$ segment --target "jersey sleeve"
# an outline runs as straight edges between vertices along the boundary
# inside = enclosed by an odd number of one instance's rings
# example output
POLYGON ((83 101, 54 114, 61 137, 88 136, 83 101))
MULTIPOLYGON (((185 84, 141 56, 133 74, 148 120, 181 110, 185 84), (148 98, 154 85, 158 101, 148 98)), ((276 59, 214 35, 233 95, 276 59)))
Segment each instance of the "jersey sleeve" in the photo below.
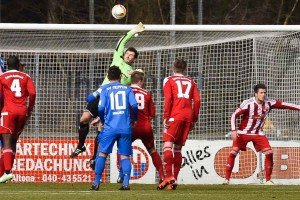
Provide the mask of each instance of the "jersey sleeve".
POLYGON ((194 82, 193 98, 193 116, 194 122, 197 122, 198 120, 198 118, 200 110, 201 101, 200 96, 200 92, 197 87, 196 83, 194 82))
POLYGON ((281 109, 296 110, 300 110, 300 105, 293 104, 291 103, 287 103, 277 100, 269 100, 269 101, 271 105, 271 109, 281 109))
POLYGON ((35 104, 36 94, 36 89, 34 84, 31 78, 29 76, 27 83, 27 88, 29 96, 29 99, 28 112, 31 112, 32 111, 35 104))
POLYGON ((235 131, 237 126, 236 125, 236 119, 247 111, 248 107, 247 108, 248 103, 247 105, 245 100, 234 112, 231 116, 231 131, 235 131))
POLYGON ((151 118, 155 117, 155 106, 151 93, 149 93, 149 106, 148 104, 149 108, 148 106, 149 113, 149 115, 151 118))
POLYGON ((165 98, 164 101, 164 112, 163 117, 164 119, 168 119, 169 118, 171 114, 171 110, 173 105, 172 98, 172 90, 170 82, 167 77, 166 79, 165 77, 163 89, 164 97, 165 98))

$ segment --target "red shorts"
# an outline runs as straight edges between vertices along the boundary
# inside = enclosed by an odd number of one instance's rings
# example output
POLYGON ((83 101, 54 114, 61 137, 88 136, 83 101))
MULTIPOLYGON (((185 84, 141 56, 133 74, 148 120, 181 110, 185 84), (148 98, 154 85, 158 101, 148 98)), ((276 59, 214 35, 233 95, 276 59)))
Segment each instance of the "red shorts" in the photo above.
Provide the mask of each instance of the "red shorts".
POLYGON ((137 139, 141 139, 142 142, 146 148, 148 150, 155 147, 154 142, 154 138, 153 131, 151 125, 152 124, 136 124, 135 128, 133 130, 132 138, 132 142, 136 140, 137 139))
POLYGON ((168 129, 164 129, 163 137, 163 141, 166 142, 172 142, 175 144, 181 145, 182 146, 184 145, 186 141, 192 125, 192 123, 190 122, 178 120, 173 120, 175 121, 168 122, 170 127, 168 129))
POLYGON ((236 147, 243 151, 245 151, 248 142, 252 142, 256 151, 258 152, 264 149, 271 149, 271 147, 267 138, 265 135, 255 135, 239 134, 236 140, 233 141, 233 147, 236 147))
POLYGON ((1 112, 0 132, 0 134, 13 134, 17 136, 20 135, 24 128, 27 118, 27 116, 25 115, 16 114, 11 112, 1 112))

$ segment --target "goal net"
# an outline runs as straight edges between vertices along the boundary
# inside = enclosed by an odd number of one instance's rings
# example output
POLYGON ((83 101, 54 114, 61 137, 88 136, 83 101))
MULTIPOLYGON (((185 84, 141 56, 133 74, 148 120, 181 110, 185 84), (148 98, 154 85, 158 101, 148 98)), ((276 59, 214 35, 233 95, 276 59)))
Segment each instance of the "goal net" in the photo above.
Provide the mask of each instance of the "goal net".
MULTIPOLYGON (((189 137, 186 145, 183 149, 183 161, 179 183, 220 183, 224 177, 226 160, 231 142, 229 135, 231 114, 242 101, 253 96, 252 88, 254 84, 265 83, 268 88, 268 97, 296 104, 300 102, 300 29, 296 26, 218 26, 184 26, 146 25, 146 31, 131 40, 127 46, 135 46, 140 54, 134 68, 142 68, 146 74, 145 88, 151 91, 155 102, 157 116, 153 122, 157 148, 162 154, 162 123, 163 101, 162 86, 163 78, 171 74, 172 65, 176 57, 184 57, 188 64, 187 74, 196 81, 201 92, 201 108, 199 120, 189 137), (213 182, 210 176, 214 176, 213 182)), ((102 82, 113 57, 113 52, 118 41, 134 25, 36 25, 0 24, 0 51, 5 60, 10 55, 18 55, 22 63, 26 64, 25 71, 34 79, 37 90, 37 99, 33 114, 19 141, 17 156, 14 166, 15 181, 22 182, 92 182, 93 173, 88 164, 93 152, 93 141, 96 135, 96 129, 91 129, 86 143, 87 151, 73 160, 69 156, 77 145, 79 119, 86 104, 85 99, 88 93, 95 90, 102 82)), ((265 131, 274 150, 274 166, 273 177, 279 183, 294 184, 300 177, 299 113, 295 111, 275 110, 270 113, 265 126, 265 131)), ((249 145, 249 149, 241 154, 237 160, 232 177, 234 183, 258 183, 263 172, 263 157, 255 152, 253 146, 249 145)), ((159 178, 155 174, 144 179, 141 178, 153 168, 150 157, 136 147, 137 156, 133 155, 133 180, 147 183, 159 178), (150 165, 149 169, 143 166, 150 165)), ((115 157, 111 156, 102 181, 111 182, 118 172, 111 170, 115 157)))

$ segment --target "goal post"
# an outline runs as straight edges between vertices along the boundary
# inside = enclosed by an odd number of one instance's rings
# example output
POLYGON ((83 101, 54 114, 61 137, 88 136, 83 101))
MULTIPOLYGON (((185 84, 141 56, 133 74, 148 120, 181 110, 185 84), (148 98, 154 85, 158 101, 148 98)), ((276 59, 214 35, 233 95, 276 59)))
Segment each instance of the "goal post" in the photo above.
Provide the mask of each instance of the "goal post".
MULTIPOLYGON (((254 84, 262 82, 268 86, 268 97, 296 104, 300 102, 300 26, 289 25, 285 26, 265 25, 145 25, 146 30, 137 37, 132 38, 127 47, 132 46, 136 47, 140 55, 133 68, 142 68, 146 74, 145 86, 153 95, 157 114, 153 123, 157 149, 162 152, 162 119, 163 105, 162 84, 163 78, 170 75, 173 62, 176 57, 184 57, 188 64, 187 74, 195 79, 201 91, 201 108, 199 120, 194 129, 190 134, 186 145, 183 149, 183 162, 178 183, 207 184, 217 184, 223 181, 226 160, 231 141, 227 134, 230 128, 230 117, 236 106, 244 100, 253 96, 252 88, 254 84)), ((0 36, 1 40, 0 51, 5 60, 10 55, 18 55, 22 63, 26 65, 25 71, 34 79, 37 89, 36 105, 29 123, 22 134, 14 167, 15 181, 24 182, 90 182, 94 176, 88 165, 93 149, 93 140, 97 131, 91 128, 87 143, 88 151, 76 159, 70 159, 69 154, 76 148, 78 122, 84 108, 86 95, 97 88, 102 81, 112 60, 115 47, 119 38, 136 25, 38 24, 0 24, 0 36)), ((300 167, 299 158, 300 154, 299 113, 295 111, 275 110, 270 113, 265 127, 265 131, 274 150, 274 170, 273 177, 275 182, 285 184, 298 184, 300 167)), ((263 167, 262 163, 264 158, 254 152, 253 147, 249 144, 249 149, 238 156, 233 175, 232 183, 259 183, 259 178, 263 167)), ((134 170, 132 180, 138 183, 154 183, 157 178, 149 155, 137 143, 132 161, 134 170)), ((112 183, 115 177, 115 156, 113 154, 103 180, 112 183)))

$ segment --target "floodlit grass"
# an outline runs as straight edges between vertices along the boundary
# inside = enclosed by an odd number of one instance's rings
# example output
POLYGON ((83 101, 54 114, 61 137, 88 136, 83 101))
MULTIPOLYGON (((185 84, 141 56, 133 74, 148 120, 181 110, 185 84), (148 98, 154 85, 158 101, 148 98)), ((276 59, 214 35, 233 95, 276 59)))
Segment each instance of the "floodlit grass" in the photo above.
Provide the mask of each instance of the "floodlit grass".
POLYGON ((44 199, 63 200, 74 200, 79 199, 84 200, 97 199, 102 200, 125 199, 140 199, 144 200, 151 199, 159 200, 164 199, 178 200, 182 199, 189 200, 187 199, 198 200, 198 199, 205 200, 214 200, 218 199, 239 200, 243 199, 248 200, 273 200, 277 199, 292 200, 300 200, 300 186, 288 186, 278 185, 274 186, 252 185, 230 185, 226 186, 220 185, 179 185, 177 190, 169 191, 168 190, 160 191, 156 191, 156 185, 132 184, 130 191, 119 191, 120 184, 102 184, 100 190, 101 191, 89 191, 90 184, 83 183, 65 184, 54 184, 46 183, 42 184, 30 183, 7 183, 5 184, 0 184, 0 189, 1 199, 6 200, 12 199, 15 200, 19 199, 26 200, 44 199))

